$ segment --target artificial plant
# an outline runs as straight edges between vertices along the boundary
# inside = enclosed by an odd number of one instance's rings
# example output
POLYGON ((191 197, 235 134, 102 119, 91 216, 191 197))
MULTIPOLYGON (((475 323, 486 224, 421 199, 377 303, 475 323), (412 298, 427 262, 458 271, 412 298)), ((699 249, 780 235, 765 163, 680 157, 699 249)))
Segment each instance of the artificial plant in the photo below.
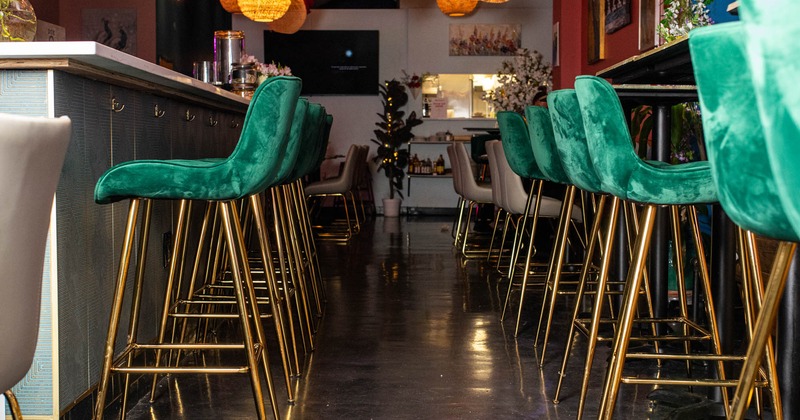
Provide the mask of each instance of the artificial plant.
POLYGON ((408 96, 402 82, 392 79, 379 86, 380 95, 382 99, 384 111, 377 114, 381 120, 375 124, 380 128, 374 131, 376 138, 371 141, 379 145, 374 160, 378 165, 378 170, 383 170, 390 183, 389 198, 394 199, 396 193, 402 198, 403 179, 405 175, 404 169, 408 164, 409 157, 407 148, 403 146, 413 138, 412 128, 423 123, 417 117, 414 110, 404 122, 405 112, 399 109, 408 103, 408 96))

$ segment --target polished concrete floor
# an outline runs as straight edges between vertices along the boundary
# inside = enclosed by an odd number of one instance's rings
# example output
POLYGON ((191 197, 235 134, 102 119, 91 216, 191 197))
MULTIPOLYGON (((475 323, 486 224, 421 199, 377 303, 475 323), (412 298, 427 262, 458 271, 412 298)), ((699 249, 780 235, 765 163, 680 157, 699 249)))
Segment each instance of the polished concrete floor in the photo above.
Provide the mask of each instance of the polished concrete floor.
MULTIPOLYGON (((461 259, 452 247, 450 218, 383 219, 379 217, 346 245, 320 241, 319 249, 329 302, 316 338, 316 347, 296 385, 298 394, 295 405, 281 404, 280 409, 284 418, 316 419, 575 419, 581 367, 577 356, 569 369, 560 404, 552 402, 566 331, 567 303, 558 308, 554 337, 542 370, 538 350, 533 345, 534 328, 530 327, 538 308, 538 299, 530 299, 531 306, 526 308, 526 322, 518 338, 514 338, 512 320, 499 321, 507 283, 484 261, 461 259)), ((160 381, 160 394, 152 404, 145 398, 129 410, 127 419, 248 419, 256 416, 246 375, 222 376, 171 376, 160 381)), ((672 393, 653 404, 648 397, 652 388, 623 385, 616 411, 618 418, 707 418, 714 410, 701 389, 702 394, 672 393)), ((586 417, 595 419, 607 348, 602 346, 597 355, 586 417)), ((573 350, 582 357, 585 343, 580 338, 573 350)), ((284 386, 278 375, 273 375, 278 386, 284 386)), ((280 367, 275 359, 274 372, 280 367)))

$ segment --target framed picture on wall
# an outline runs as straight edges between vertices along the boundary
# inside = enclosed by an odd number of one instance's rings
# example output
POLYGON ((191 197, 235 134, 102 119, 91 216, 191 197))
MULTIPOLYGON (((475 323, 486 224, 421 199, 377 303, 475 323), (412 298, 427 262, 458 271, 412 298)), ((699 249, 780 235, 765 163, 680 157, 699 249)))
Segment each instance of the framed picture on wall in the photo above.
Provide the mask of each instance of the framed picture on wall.
POLYGON ((521 46, 521 25, 517 24, 449 24, 449 56, 503 56, 516 55, 517 51, 521 46))
POLYGON ((82 9, 82 19, 83 39, 100 43, 129 54, 135 55, 137 51, 137 10, 130 8, 111 8, 107 9, 82 9))
POLYGON ((639 50, 642 51, 654 48, 657 44, 658 37, 657 32, 658 23, 660 19, 660 13, 658 5, 659 1, 655 0, 639 0, 639 50))
POLYGON ((603 26, 605 18, 605 0, 588 0, 588 20, 589 26, 588 30, 587 57, 589 63, 593 63, 605 58, 604 41, 604 31, 603 26))
POLYGON ((631 23, 631 0, 606 0, 605 9, 605 33, 610 34, 631 23))

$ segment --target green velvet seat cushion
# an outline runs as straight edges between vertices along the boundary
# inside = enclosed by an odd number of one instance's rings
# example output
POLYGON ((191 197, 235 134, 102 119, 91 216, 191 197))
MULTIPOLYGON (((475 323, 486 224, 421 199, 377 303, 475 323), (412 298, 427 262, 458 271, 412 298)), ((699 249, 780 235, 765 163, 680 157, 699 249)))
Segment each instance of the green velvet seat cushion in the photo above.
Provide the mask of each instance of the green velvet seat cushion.
POLYGON ((690 33, 690 49, 701 106, 705 143, 721 205, 730 218, 741 227, 759 234, 782 240, 798 240, 782 207, 766 148, 764 134, 758 111, 749 68, 746 60, 744 28, 741 21, 698 28, 690 33))
POLYGON ((564 170, 556 147, 551 118, 547 109, 539 106, 528 106, 525 111, 531 144, 536 161, 547 180, 563 184, 571 184, 571 181, 564 170))
POLYGON ((566 89, 552 92, 548 95, 547 100, 554 133, 556 147, 564 170, 572 184, 585 191, 592 192, 600 192, 602 186, 591 162, 582 118, 574 89, 566 89))
POLYGON ((796 233, 800 233, 800 166, 800 73, 800 60, 798 56, 798 40, 800 36, 800 2, 793 0, 742 0, 740 7, 740 17, 745 29, 746 55, 750 69, 761 121, 763 125, 767 149, 783 208, 796 233))
POLYGON ((622 199, 655 204, 687 204, 717 202, 717 191, 713 181, 709 162, 694 162, 683 164, 670 165, 662 162, 647 162, 639 158, 634 149, 620 101, 613 88, 607 81, 593 76, 580 76, 576 78, 575 89, 584 123, 591 159, 604 191, 617 196, 622 199))
POLYGON ((297 160, 292 176, 294 180, 305 176, 312 171, 321 147, 324 141, 323 138, 326 120, 326 112, 324 107, 319 104, 311 103, 309 108, 306 120, 306 128, 302 144, 302 148, 297 160))
POLYGON ((497 113, 497 120, 500 131, 503 149, 507 160, 513 172, 523 178, 530 179, 546 179, 536 162, 530 143, 528 128, 522 116, 515 112, 509 111, 502 111, 497 113))
POLYGON ((279 168, 287 144, 289 131, 302 82, 296 77, 281 76, 272 78, 261 84, 254 94, 247 112, 239 142, 229 157, 223 160, 138 160, 121 163, 112 167, 103 174, 96 184, 94 198, 97 203, 108 203, 129 198, 224 200, 240 198, 260 191, 262 186, 272 182, 279 168))

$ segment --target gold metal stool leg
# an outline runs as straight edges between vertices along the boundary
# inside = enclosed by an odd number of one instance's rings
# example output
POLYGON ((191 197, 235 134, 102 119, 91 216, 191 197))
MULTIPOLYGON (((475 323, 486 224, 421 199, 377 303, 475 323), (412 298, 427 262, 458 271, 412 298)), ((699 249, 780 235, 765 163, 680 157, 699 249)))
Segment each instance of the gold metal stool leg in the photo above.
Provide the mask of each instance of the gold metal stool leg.
POLYGON ((131 199, 129 207, 127 222, 121 251, 112 307, 104 352, 103 363, 97 393, 94 418, 98 420, 102 420, 105 407, 106 398, 109 386, 111 369, 114 359, 114 352, 117 333, 119 325, 123 299, 134 240, 134 234, 137 222, 141 199, 131 199))
MULTIPOLYGON (((273 413, 276 419, 280 419, 273 386, 266 359, 266 348, 263 341, 263 333, 259 334, 260 328, 256 326, 257 338, 261 341, 257 344, 253 337, 249 314, 252 310, 252 321, 260 326, 260 319, 257 304, 254 298, 254 293, 248 290, 251 304, 249 309, 245 299, 245 293, 244 288, 249 276, 246 255, 239 255, 243 247, 241 229, 230 202, 221 202, 222 219, 228 248, 231 270, 234 280, 235 295, 242 325, 241 324, 247 358, 252 390, 259 418, 264 420, 267 416, 264 404, 259 372, 259 356, 264 358, 265 372, 273 408, 273 413)), ((248 288, 252 288, 252 279, 249 279, 248 288)))
POLYGON ((267 285, 267 290, 279 347, 284 371, 284 379, 287 387, 288 399, 290 403, 294 401, 294 388, 290 379, 291 367, 289 360, 288 347, 285 335, 285 316, 278 292, 278 287, 275 277, 275 269, 273 264, 271 247, 269 241, 261 198, 259 195, 252 195, 249 199, 253 214, 259 241, 262 261, 264 265, 264 272, 267 285))
POLYGON ((628 345, 628 340, 632 327, 633 313, 635 306, 635 301, 639 296, 638 291, 640 287, 653 229, 656 210, 655 205, 646 205, 642 215, 642 220, 634 249, 633 260, 627 277, 625 293, 623 299, 623 309, 619 317, 618 327, 614 340, 614 344, 604 385, 604 390, 598 417, 608 419, 612 418, 615 405, 615 400, 618 393, 623 364, 628 345))
POLYGON ((796 249, 796 243, 782 242, 779 246, 765 291, 761 309, 754 327, 753 337, 748 347, 744 365, 741 372, 732 403, 731 419, 742 419, 749 405, 752 394, 755 379, 766 351, 766 345, 772 333, 779 306, 780 300, 785 286, 792 257, 796 249))
POLYGON ((20 406, 16 397, 12 390, 6 390, 4 394, 11 410, 12 419, 17 420, 22 420, 22 414, 20 406))
MULTIPOLYGON (((575 185, 569 185, 567 189, 562 205, 561 213, 563 221, 560 226, 561 230, 557 233, 556 240, 552 251, 553 255, 551 259, 552 266, 549 271, 552 273, 552 288, 550 296, 550 301, 547 307, 548 314, 546 319, 544 340, 543 340, 539 363, 541 368, 543 365, 549 339, 551 326, 559 290, 564 259, 571 221, 573 204, 576 190, 575 185)), ((537 329, 536 342, 538 342, 538 337, 541 330, 542 316, 546 310, 543 305, 541 312, 537 329)), ((551 279, 547 279, 547 283, 551 283, 551 279)))

